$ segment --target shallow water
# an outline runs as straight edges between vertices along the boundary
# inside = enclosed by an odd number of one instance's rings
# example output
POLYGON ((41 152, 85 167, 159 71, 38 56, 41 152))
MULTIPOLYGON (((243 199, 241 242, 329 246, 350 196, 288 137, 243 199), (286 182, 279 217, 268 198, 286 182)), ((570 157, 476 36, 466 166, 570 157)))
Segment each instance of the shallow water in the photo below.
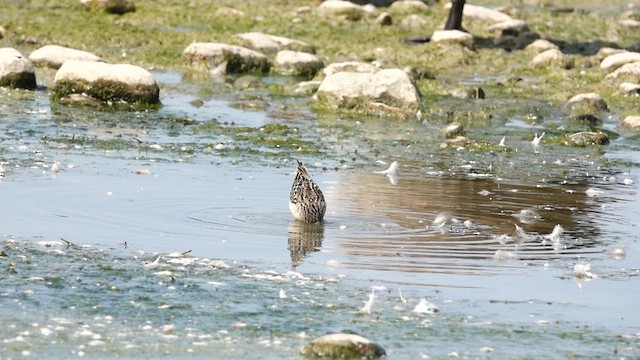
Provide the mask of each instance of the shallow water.
POLYGON ((230 107, 228 101, 205 99, 201 106, 191 106, 200 85, 187 82, 175 74, 157 74, 164 88, 163 109, 149 113, 101 113, 86 109, 51 108, 45 91, 1 95, 7 100, 1 109, 2 157, 7 175, 0 182, 3 211, 0 224, 3 233, 0 282, 1 358, 32 357, 177 357, 294 358, 309 339, 332 331, 353 330, 382 344, 392 358, 440 357, 457 354, 462 357, 594 357, 639 356, 640 315, 634 310, 640 287, 637 168, 618 164, 638 164, 637 145, 621 137, 602 152, 551 145, 532 149, 529 136, 540 129, 514 119, 484 135, 493 142, 506 135, 513 152, 470 153, 438 150, 433 125, 395 122, 278 117, 272 107, 266 111, 243 111, 230 107), (162 122, 170 117, 189 118, 196 122, 217 121, 252 127, 278 122, 297 127, 301 137, 319 140, 320 156, 301 156, 328 199, 328 212, 323 225, 304 225, 294 221, 286 206, 294 168, 288 152, 276 157, 245 144, 224 133, 191 132, 162 122), (433 315, 412 311, 424 297, 440 310, 433 315), (375 172, 389 167, 375 159, 401 162, 395 178, 375 172), (121 147, 102 148, 99 142, 72 142, 77 137, 120 142, 121 147), (216 143, 240 147, 238 152, 206 149, 216 143), (574 274, 574 265, 587 264, 593 277, 574 274), (373 289, 376 295, 369 314, 360 312, 373 289), (136 138, 160 147, 135 148, 136 138), (563 234, 551 234, 561 224, 563 234), (50 171, 56 161, 60 171, 50 171))

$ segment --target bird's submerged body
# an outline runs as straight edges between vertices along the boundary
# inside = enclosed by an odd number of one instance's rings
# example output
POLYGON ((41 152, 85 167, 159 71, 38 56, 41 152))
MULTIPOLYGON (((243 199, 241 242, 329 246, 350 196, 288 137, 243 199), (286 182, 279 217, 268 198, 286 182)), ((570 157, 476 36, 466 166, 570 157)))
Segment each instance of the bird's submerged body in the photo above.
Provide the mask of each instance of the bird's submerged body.
POLYGON ((298 220, 310 223, 315 223, 323 220, 326 210, 326 203, 322 192, 309 174, 302 162, 298 161, 296 175, 291 189, 290 196, 289 207, 292 213, 298 220))

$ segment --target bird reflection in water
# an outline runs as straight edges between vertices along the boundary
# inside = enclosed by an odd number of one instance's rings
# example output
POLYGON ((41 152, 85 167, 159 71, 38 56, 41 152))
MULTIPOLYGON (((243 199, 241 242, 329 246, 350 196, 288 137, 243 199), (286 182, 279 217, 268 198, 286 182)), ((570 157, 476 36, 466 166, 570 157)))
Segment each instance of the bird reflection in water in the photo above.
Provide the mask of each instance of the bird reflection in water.
POLYGON ((324 223, 309 223, 296 220, 289 225, 288 242, 288 246, 293 267, 296 267, 311 251, 320 251, 320 248, 324 239, 324 223))

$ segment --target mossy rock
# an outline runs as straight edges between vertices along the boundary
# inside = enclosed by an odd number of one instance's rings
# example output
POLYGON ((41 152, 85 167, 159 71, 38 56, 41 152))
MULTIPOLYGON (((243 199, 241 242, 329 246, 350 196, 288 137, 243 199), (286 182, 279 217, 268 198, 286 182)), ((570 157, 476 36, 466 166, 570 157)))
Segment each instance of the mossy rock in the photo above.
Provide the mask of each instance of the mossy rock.
POLYGON ((322 336, 314 340, 302 349, 301 353, 304 357, 314 359, 372 359, 379 358, 386 355, 385 350, 379 345, 361 336, 355 334, 341 333, 335 333, 322 336))

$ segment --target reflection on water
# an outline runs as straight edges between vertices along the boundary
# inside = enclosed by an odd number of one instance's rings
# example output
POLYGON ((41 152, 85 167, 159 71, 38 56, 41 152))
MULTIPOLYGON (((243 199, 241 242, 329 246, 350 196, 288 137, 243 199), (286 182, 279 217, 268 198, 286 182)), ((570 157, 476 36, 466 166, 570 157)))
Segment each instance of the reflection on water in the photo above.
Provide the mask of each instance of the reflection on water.
POLYGON ((303 258, 307 256, 310 252, 318 251, 321 246, 324 239, 324 223, 317 223, 311 224, 295 220, 294 219, 289 227, 288 236, 288 247, 290 252, 292 264, 294 267, 298 265, 303 258))

